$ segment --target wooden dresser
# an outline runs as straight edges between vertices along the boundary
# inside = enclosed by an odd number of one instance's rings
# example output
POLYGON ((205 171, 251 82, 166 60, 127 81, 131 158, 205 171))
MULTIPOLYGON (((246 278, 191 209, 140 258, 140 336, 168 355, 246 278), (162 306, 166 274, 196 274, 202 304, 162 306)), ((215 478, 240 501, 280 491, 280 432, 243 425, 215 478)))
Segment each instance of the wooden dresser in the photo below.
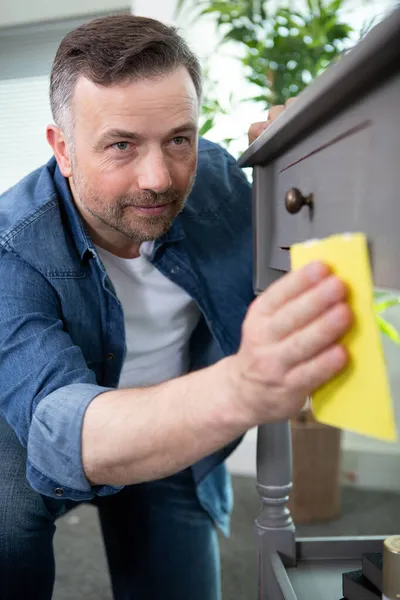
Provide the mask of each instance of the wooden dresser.
MULTIPOLYGON (((243 154, 238 163, 243 167, 252 167, 254 175, 254 243, 255 259, 254 286, 257 294, 289 269, 289 247, 295 242, 347 231, 363 231, 368 235, 374 279, 377 286, 400 289, 400 8, 397 8, 349 52, 317 79, 243 154)), ((257 520, 259 568, 259 600, 341 600, 342 572, 360 568, 362 553, 382 550, 382 538, 340 538, 296 539, 295 526, 286 505, 291 487, 291 446, 289 422, 259 426, 257 453, 257 488, 263 505, 257 520)))

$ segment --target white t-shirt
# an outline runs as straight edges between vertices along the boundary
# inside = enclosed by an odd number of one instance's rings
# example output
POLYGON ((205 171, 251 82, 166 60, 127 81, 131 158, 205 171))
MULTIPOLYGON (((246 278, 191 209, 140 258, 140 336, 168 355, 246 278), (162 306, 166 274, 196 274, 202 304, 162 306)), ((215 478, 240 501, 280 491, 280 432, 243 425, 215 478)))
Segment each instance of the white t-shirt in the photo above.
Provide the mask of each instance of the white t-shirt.
POLYGON ((189 363, 189 339, 200 318, 200 312, 194 300, 181 288, 167 278, 151 264, 147 257, 151 253, 154 243, 146 242, 140 246, 140 256, 133 259, 126 259, 118 257, 101 248, 96 247, 100 257, 113 284, 124 311, 127 352, 119 383, 120 388, 153 385, 187 373, 189 363))

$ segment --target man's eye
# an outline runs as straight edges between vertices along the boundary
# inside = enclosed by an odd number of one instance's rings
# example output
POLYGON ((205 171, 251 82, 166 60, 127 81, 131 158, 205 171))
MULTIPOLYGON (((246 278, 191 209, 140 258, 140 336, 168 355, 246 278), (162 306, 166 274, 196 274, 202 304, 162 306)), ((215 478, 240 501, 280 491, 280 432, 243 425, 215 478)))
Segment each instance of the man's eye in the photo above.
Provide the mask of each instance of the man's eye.
POLYGON ((114 144, 113 143, 112 147, 120 151, 125 151, 129 149, 130 145, 128 142, 118 142, 114 144))
POLYGON ((183 136, 178 136, 174 138, 173 137, 173 141, 174 145, 180 146, 184 144, 184 143, 188 141, 188 138, 187 138, 183 136))

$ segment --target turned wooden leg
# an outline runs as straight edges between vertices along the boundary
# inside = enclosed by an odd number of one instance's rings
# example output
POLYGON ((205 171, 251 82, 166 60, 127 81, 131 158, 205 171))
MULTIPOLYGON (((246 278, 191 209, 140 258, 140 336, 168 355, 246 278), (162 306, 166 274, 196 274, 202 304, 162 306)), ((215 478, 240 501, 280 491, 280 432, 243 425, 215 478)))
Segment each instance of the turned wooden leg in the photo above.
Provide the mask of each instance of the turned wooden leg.
POLYGON ((271 556, 277 552, 286 566, 293 566, 296 560, 295 539, 295 528, 287 503, 292 484, 292 473, 290 423, 286 422, 263 425, 258 428, 257 453, 257 488, 261 501, 261 510, 256 522, 258 553, 258 600, 278 600, 281 596, 271 566, 271 556))

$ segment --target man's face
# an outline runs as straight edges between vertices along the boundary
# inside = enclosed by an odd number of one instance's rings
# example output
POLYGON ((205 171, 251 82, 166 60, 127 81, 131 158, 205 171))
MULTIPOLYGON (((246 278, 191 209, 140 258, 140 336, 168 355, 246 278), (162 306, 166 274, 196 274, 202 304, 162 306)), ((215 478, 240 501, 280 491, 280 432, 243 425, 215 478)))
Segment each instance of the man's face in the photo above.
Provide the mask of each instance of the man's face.
POLYGON ((77 83, 73 102, 74 126, 70 184, 78 207, 98 241, 105 240, 123 247, 129 241, 137 243, 156 239, 164 234, 183 207, 194 181, 197 161, 197 134, 198 100, 192 80, 186 69, 181 68, 174 72, 155 79, 135 81, 108 87, 100 87, 82 76, 77 83))

